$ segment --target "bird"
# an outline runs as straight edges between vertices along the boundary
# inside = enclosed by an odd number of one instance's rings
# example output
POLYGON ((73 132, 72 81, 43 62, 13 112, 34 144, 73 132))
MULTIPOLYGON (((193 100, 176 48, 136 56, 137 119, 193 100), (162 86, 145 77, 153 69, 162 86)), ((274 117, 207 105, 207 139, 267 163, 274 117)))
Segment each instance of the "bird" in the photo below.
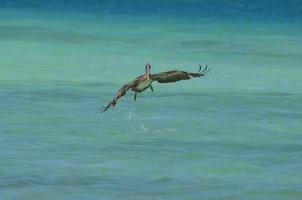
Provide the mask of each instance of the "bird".
POLYGON ((153 74, 150 73, 151 68, 151 64, 147 63, 145 66, 145 74, 141 75, 137 77, 133 80, 123 85, 118 91, 114 97, 107 105, 108 106, 102 106, 102 108, 99 112, 103 112, 107 111, 111 106, 113 108, 116 104, 119 99, 126 94, 126 93, 130 88, 134 93, 134 102, 137 98, 137 94, 142 92, 149 88, 153 92, 154 90, 152 86, 152 83, 156 81, 156 82, 161 83, 167 83, 176 82, 182 80, 187 80, 191 78, 192 77, 201 77, 209 73, 211 71, 210 70, 206 64, 206 67, 202 70, 200 63, 198 72, 193 73, 193 72, 182 71, 178 70, 174 70, 153 74))

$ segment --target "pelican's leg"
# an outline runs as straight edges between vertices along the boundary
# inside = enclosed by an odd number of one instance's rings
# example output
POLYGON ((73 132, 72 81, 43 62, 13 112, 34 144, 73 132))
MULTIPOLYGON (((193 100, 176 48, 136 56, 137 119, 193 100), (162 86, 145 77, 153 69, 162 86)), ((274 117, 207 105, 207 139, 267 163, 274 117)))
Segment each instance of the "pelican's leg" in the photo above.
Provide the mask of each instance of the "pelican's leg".
POLYGON ((137 93, 135 93, 134 97, 134 101, 136 101, 137 95, 137 93))
POLYGON ((150 87, 150 88, 153 93, 154 90, 151 84, 150 87))

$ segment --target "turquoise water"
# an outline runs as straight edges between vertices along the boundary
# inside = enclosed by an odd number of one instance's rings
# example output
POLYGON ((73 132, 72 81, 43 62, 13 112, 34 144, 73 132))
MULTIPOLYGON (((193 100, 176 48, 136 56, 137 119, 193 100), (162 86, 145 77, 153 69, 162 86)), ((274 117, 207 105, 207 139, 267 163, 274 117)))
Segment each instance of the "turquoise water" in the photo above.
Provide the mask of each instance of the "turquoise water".
POLYGON ((104 13, 39 9, 4 8, 0 13, 0 193, 0 199, 50 199, 90 199, 293 199, 301 199, 302 193, 302 122, 302 36, 302 24, 292 18, 277 20, 265 20, 211 16, 200 17, 152 14, 148 15, 135 15, 128 13, 104 13), (171 84, 154 84, 154 93, 147 91, 139 96, 134 104, 132 91, 123 97, 114 109, 102 114, 98 112, 100 107, 108 103, 122 84, 143 73, 146 61, 151 63, 153 73, 174 69, 198 71, 198 64, 207 65, 213 70, 209 76, 171 84))

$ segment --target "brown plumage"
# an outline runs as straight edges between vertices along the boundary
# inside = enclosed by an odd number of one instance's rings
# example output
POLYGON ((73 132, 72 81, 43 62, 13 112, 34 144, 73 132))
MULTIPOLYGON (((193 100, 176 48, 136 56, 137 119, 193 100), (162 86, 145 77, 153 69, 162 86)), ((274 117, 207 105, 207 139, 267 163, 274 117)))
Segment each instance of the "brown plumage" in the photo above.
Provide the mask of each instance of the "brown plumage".
POLYGON ((159 83, 167 83, 174 82, 182 80, 187 80, 191 78, 192 77, 200 77, 206 75, 211 70, 206 66, 201 72, 201 65, 199 65, 199 71, 195 73, 188 72, 184 71, 174 70, 160 73, 156 74, 150 74, 151 65, 150 64, 146 64, 145 69, 145 74, 137 77, 132 81, 122 86, 119 90, 114 98, 109 102, 107 106, 103 106, 102 112, 106 111, 108 108, 113 107, 115 106, 119 98, 120 98, 125 95, 128 90, 130 89, 135 92, 134 99, 135 100, 136 100, 137 94, 142 92, 146 90, 146 89, 150 87, 150 88, 153 93, 152 81, 156 81, 159 83))

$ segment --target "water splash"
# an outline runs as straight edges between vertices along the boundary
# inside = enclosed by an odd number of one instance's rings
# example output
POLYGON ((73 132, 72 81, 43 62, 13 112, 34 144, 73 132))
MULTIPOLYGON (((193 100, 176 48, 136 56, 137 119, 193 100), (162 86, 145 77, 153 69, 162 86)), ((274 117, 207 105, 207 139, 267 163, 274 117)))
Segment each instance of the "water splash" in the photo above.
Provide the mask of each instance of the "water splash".
POLYGON ((144 124, 139 115, 139 113, 136 113, 135 110, 135 106, 134 101, 130 109, 129 110, 128 115, 128 119, 133 128, 134 132, 138 132, 147 133, 149 130, 144 124))

